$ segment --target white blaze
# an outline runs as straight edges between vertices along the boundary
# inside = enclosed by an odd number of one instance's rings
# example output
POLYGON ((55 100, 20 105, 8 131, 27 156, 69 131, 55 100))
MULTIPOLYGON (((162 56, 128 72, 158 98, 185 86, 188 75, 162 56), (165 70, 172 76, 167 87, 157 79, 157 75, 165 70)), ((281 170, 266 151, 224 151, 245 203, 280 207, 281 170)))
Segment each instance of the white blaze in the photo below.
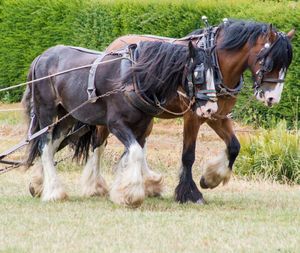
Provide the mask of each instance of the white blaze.
MULTIPOLYGON (((279 103, 280 99, 281 99, 281 95, 283 90, 284 85, 283 81, 282 83, 278 82, 273 90, 267 90, 265 93, 265 101, 267 102, 269 98, 273 98, 273 99, 272 103, 275 104, 275 103, 279 103)), ((283 80, 285 76, 285 69, 281 69, 279 73, 279 79, 283 80)))
MULTIPOLYGON (((212 114, 216 113, 218 109, 217 102, 207 101, 204 105, 199 108, 196 109, 196 114, 201 117, 210 118, 212 114)), ((209 90, 211 90, 215 91, 215 86, 213 74, 211 69, 209 67, 206 72, 206 79, 207 87, 205 87, 209 90)), ((207 95, 212 98, 214 98, 216 97, 216 93, 208 93, 207 95)))

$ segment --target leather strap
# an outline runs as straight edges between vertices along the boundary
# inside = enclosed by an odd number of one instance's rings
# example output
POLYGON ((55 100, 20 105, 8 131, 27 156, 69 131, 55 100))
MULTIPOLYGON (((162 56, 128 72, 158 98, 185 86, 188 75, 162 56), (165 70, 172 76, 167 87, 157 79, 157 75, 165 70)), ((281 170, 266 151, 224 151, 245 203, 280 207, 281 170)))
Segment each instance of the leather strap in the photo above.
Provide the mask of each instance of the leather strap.
POLYGON ((88 83, 87 94, 88 92, 88 99, 92 99, 91 101, 91 103, 97 102, 95 101, 97 100, 92 98, 96 98, 97 97, 95 85, 95 78, 96 72, 98 65, 103 59, 107 54, 103 53, 94 61, 92 66, 91 67, 89 72, 88 83))

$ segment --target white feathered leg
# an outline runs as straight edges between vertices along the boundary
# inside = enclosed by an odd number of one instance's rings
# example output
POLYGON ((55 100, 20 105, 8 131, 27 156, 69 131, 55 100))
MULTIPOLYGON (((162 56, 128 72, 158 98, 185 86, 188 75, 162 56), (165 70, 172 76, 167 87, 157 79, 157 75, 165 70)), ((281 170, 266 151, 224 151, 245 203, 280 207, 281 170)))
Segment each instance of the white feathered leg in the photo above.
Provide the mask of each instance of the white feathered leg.
MULTIPOLYGON (((56 172, 56 169, 54 165, 54 152, 56 144, 52 144, 52 141, 47 141, 49 142, 45 143, 42 149, 41 159, 43 167, 44 180, 42 196, 42 200, 45 201, 49 201, 62 200, 68 197, 64 190, 56 172)), ((56 142, 59 143, 59 141, 56 142)))
POLYGON ((212 160, 207 163, 204 169, 203 175, 202 175, 201 179, 200 184, 202 188, 214 188, 217 186, 222 182, 225 184, 228 182, 231 176, 232 170, 228 167, 229 163, 228 156, 225 150, 219 156, 212 160))
POLYGON ((136 142, 135 142, 129 146, 127 155, 123 156, 120 162, 121 168, 117 171, 117 175, 115 180, 111 188, 110 193, 110 199, 115 203, 132 207, 137 207, 141 205, 145 197, 144 184, 142 174, 142 167, 144 156, 143 151, 140 145, 136 142))
POLYGON ((146 142, 143 149, 144 156, 143 157, 142 170, 144 181, 145 188, 145 192, 146 196, 150 197, 161 196, 161 194, 163 191, 163 178, 161 174, 153 171, 149 167, 146 160, 146 151, 147 153, 146 142))
POLYGON ((104 179, 101 175, 100 166, 100 160, 105 148, 105 143, 101 145, 102 146, 96 148, 92 153, 88 159, 87 163, 83 171, 81 179, 82 191, 83 196, 103 196, 107 195, 108 191, 108 188, 106 183, 104 179))

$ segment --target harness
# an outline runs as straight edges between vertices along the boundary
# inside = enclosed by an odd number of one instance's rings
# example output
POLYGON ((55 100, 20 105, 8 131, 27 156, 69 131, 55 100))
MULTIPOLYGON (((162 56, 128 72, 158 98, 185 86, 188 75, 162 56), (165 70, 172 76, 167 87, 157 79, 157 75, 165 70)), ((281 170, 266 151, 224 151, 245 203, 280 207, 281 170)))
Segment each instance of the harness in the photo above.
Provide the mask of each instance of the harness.
MULTIPOLYGON (((165 104, 165 101, 159 102, 158 98, 153 93, 154 100, 148 97, 145 93, 141 91, 140 81, 136 74, 132 71, 132 82, 126 84, 125 95, 127 99, 133 106, 149 115, 153 116, 161 114, 163 110, 157 106, 157 103, 161 104, 165 104)), ((132 66, 134 62, 136 62, 139 55, 139 49, 137 44, 132 44, 127 47, 125 53, 128 58, 121 61, 121 78, 125 77, 124 76, 132 66)))
POLYGON ((240 81, 239 82, 236 86, 235 88, 229 88, 224 82, 222 74, 220 68, 217 53, 215 49, 216 47, 216 39, 219 31, 219 27, 208 26, 208 24, 207 23, 207 27, 204 31, 205 35, 202 39, 197 41, 197 45, 200 47, 208 48, 212 48, 211 59, 211 60, 213 67, 213 72, 215 84, 215 87, 218 94, 218 96, 222 96, 227 95, 234 96, 238 94, 241 90, 243 86, 244 83, 243 76, 240 77, 240 81))

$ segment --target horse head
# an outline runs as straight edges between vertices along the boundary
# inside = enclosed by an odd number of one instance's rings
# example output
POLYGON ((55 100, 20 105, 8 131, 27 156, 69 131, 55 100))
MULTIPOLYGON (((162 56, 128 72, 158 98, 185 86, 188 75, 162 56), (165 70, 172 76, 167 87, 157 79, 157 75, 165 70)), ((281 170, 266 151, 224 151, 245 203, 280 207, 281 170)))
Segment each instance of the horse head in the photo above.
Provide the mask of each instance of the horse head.
POLYGON ((194 109, 197 115, 204 118, 210 118, 216 113, 218 109, 216 96, 216 92, 213 74, 211 59, 211 49, 204 49, 200 47, 195 46, 191 40, 188 45, 189 49, 189 54, 190 60, 187 66, 187 75, 185 85, 184 85, 186 93, 195 98, 195 104, 194 109))
POLYGON ((263 102, 270 107, 275 104, 279 103, 284 85, 285 77, 288 68, 292 60, 292 47, 290 42, 295 33, 295 30, 291 30, 287 35, 281 32, 278 32, 272 28, 272 25, 269 25, 267 33, 264 35, 259 37, 255 45, 251 50, 254 53, 250 53, 249 65, 252 72, 254 83, 254 92, 255 96, 258 100, 263 102))

